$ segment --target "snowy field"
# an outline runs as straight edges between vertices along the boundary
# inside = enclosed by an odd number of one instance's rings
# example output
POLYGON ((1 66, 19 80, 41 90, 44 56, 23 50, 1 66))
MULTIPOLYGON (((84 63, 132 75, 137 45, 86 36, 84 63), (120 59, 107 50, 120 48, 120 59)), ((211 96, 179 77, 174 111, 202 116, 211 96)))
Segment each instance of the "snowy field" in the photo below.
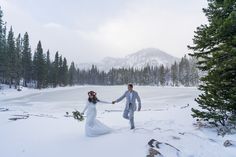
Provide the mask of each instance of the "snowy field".
POLYGON ((217 136, 215 129, 198 128, 194 125, 195 121, 191 116, 191 108, 196 106, 194 99, 200 92, 195 88, 148 87, 140 86, 134 88, 138 91, 142 101, 142 112, 135 112, 135 119, 136 127, 135 131, 129 130, 129 125, 128 121, 122 118, 122 112, 124 108, 124 101, 114 105, 100 104, 97 106, 98 114, 98 119, 113 129, 113 133, 97 137, 86 137, 84 133, 84 122, 79 122, 70 117, 65 117, 66 112, 70 113, 76 109, 81 111, 85 105, 88 90, 95 90, 98 94, 98 98, 102 100, 111 101, 122 95, 126 89, 126 86, 78 86, 72 87, 39 90, 25 89, 21 92, 7 89, 0 92, 0 157, 63 157, 67 156, 88 157, 146 157, 148 148, 147 144, 149 140, 154 139, 159 141, 168 143, 180 150, 180 152, 166 145, 161 146, 160 151, 165 157, 236 157, 236 147, 223 147, 224 140, 231 140, 236 141, 236 135, 217 136), (25 119, 9 120, 12 118, 23 118, 25 119))

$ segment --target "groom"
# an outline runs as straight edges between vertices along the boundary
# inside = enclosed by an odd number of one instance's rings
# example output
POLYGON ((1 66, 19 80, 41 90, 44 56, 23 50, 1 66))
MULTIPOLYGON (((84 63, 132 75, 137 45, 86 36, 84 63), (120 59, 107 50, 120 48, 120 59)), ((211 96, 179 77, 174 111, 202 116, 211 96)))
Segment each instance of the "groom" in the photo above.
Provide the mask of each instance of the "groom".
POLYGON ((133 86, 132 84, 128 84, 128 91, 125 92, 121 97, 111 103, 114 104, 119 102, 125 98, 126 98, 126 104, 125 109, 123 115, 124 118, 129 120, 130 121, 131 129, 134 129, 135 128, 134 123, 134 113, 137 107, 136 106, 136 99, 138 102, 138 111, 142 110, 141 109, 141 101, 139 96, 137 92, 133 90, 133 86))

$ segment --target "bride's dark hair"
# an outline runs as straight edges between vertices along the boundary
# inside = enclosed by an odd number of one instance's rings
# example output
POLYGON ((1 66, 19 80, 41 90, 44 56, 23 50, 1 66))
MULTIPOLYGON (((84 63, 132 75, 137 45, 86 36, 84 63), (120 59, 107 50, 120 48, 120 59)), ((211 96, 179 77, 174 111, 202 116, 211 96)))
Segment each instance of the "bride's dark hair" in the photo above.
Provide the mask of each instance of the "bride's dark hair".
POLYGON ((94 96, 91 98, 89 96, 88 100, 90 102, 94 104, 95 104, 99 101, 97 97, 96 96, 96 92, 92 91, 89 91, 88 94, 90 96, 94 96))

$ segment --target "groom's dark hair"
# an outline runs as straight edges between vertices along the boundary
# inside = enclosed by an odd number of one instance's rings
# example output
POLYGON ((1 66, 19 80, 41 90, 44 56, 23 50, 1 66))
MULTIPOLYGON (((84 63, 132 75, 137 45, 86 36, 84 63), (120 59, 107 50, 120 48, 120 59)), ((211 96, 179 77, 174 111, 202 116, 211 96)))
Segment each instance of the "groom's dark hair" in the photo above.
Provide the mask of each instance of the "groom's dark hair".
POLYGON ((129 83, 128 86, 132 88, 133 88, 133 84, 129 83))

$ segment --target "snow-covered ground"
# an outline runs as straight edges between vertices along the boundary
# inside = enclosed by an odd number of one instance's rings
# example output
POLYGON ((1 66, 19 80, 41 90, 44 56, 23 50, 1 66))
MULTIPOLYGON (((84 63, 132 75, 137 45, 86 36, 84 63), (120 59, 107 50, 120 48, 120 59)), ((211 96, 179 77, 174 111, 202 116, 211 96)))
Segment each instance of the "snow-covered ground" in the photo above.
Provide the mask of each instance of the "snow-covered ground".
POLYGON ((177 88, 165 87, 158 87, 138 86, 134 89, 139 92, 142 100, 142 112, 135 112, 136 131, 129 130, 129 125, 128 121, 122 118, 122 111, 124 108, 124 101, 118 104, 111 105, 101 104, 97 106, 98 112, 98 119, 113 129, 113 133, 97 137, 86 137, 84 133, 84 122, 79 122, 70 117, 64 117, 66 112, 71 113, 74 109, 82 110, 85 104, 87 97, 87 92, 91 90, 97 91, 99 99, 111 101, 119 97, 126 90, 126 86, 78 86, 72 87, 39 90, 25 89, 21 92, 8 89, 0 92, 0 157, 63 157, 67 156, 90 157, 146 157, 148 148, 147 144, 150 139, 155 139, 159 141, 168 143, 180 150, 180 153, 164 144, 159 150, 164 156, 173 157, 177 156, 184 157, 236 157, 236 147, 223 147, 224 140, 232 140, 236 141, 236 135, 217 136, 215 129, 198 128, 192 124, 196 122, 191 118, 191 107, 197 106, 193 99, 200 93, 196 88, 187 88, 181 87, 177 88), (15 121, 9 120, 9 118, 22 117, 26 119, 20 119, 15 121), (10 109, 5 112, 4 109, 10 109))

